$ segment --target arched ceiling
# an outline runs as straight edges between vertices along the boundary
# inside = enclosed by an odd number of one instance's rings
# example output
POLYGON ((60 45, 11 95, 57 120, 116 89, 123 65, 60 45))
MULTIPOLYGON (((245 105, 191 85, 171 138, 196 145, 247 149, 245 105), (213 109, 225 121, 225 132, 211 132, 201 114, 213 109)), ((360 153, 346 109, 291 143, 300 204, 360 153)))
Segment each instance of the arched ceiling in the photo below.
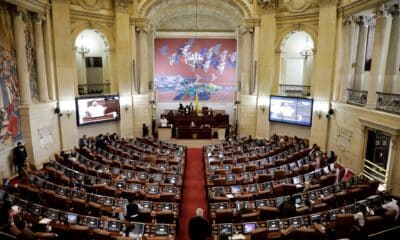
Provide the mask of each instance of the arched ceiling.
POLYGON ((149 19, 155 27, 157 31, 235 31, 236 28, 244 18, 248 18, 249 12, 249 7, 246 0, 153 0, 149 0, 147 5, 142 5, 139 12, 149 19), (197 28, 196 25, 196 8, 197 10, 197 28))

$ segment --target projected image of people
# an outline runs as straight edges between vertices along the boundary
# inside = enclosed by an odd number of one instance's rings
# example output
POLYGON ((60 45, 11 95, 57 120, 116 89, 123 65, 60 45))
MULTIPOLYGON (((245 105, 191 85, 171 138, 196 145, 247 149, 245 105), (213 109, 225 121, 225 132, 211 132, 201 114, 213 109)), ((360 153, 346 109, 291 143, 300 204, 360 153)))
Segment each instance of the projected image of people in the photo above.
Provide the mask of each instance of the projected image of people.
POLYGON ((106 109, 107 108, 97 103, 97 101, 92 101, 88 107, 86 111, 86 116, 89 117, 98 117, 103 116, 106 109))
POLYGON ((119 119, 119 96, 97 96, 99 97, 87 98, 77 98, 78 118, 78 123, 79 125, 92 123, 97 122, 115 120, 119 119))

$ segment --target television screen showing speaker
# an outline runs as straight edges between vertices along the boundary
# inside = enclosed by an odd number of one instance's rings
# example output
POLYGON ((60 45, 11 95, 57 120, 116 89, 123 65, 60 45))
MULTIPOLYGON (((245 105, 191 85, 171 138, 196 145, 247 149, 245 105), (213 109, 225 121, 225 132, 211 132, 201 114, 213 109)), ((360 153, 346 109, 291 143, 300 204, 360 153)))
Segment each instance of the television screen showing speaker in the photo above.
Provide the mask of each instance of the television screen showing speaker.
POLYGON ((109 121, 116 121, 120 120, 120 116, 119 97, 118 95, 101 95, 99 96, 82 97, 76 98, 77 120, 77 125, 84 125, 102 122, 109 121))
POLYGON ((292 97, 280 96, 270 96, 269 120, 275 122, 279 122, 298 125, 307 126, 312 126, 312 121, 313 99, 305 98, 292 97))

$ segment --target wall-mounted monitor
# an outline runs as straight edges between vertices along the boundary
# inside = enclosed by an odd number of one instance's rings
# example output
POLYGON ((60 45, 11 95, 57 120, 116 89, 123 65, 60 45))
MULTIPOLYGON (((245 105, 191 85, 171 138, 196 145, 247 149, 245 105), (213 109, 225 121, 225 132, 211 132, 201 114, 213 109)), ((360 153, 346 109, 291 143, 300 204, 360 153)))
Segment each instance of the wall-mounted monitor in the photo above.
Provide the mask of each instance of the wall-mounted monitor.
POLYGON ((76 104, 77 122, 78 126, 102 122, 112 121, 116 121, 120 120, 120 116, 119 97, 118 95, 99 95, 97 96, 88 96, 76 98, 76 104))
POLYGON ((298 125, 305 126, 312 126, 312 121, 313 99, 305 98, 292 97, 280 96, 274 96, 270 96, 269 120, 273 122, 279 122, 298 125))

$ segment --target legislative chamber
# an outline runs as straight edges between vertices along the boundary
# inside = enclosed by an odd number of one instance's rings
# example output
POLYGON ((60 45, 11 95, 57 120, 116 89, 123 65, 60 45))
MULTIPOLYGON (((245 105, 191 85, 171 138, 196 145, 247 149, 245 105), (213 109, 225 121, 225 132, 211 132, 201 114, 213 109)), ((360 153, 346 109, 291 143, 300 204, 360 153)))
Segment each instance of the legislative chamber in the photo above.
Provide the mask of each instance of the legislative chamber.
POLYGON ((400 234, 399 206, 400 193, 400 0, 64 0, 2 0, 0 4, 0 176, 0 239, 74 240, 267 240, 399 239, 400 234))

